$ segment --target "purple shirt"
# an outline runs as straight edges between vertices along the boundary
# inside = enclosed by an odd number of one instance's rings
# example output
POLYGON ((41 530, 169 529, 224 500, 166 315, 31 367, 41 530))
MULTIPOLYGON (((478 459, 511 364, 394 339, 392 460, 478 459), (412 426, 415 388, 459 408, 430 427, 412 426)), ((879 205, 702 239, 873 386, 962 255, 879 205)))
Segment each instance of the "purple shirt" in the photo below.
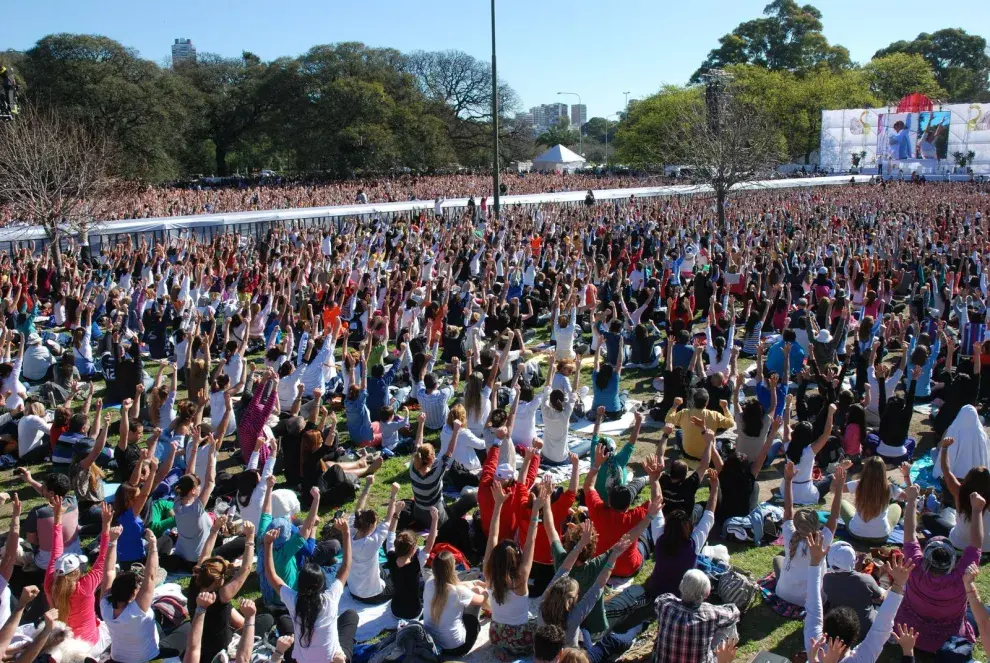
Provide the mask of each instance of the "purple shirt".
POLYGON ((904 546, 905 563, 913 561, 915 565, 904 592, 904 598, 894 623, 910 625, 920 633, 916 647, 924 652, 936 652, 949 637, 958 635, 972 642, 976 641, 974 631, 966 619, 967 600, 963 580, 965 569, 971 564, 979 564, 981 549, 968 546, 949 575, 934 576, 924 570, 922 549, 917 541, 909 541, 904 546))

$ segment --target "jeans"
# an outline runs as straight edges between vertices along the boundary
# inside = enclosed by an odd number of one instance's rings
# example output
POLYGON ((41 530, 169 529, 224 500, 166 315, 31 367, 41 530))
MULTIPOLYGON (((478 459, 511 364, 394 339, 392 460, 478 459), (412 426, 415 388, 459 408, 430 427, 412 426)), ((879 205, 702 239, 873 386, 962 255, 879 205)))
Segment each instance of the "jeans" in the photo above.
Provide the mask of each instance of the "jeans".
POLYGON ((613 634, 608 634, 602 638, 590 648, 585 650, 590 663, 605 663, 616 659, 628 649, 630 645, 622 641, 613 634))

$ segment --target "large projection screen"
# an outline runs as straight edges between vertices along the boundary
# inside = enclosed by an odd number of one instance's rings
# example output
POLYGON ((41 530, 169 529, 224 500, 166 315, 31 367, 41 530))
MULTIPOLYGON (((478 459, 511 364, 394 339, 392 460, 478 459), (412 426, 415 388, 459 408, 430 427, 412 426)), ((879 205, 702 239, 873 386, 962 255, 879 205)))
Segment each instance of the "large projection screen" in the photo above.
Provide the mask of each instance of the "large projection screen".
POLYGON ((862 155, 860 167, 876 168, 878 164, 914 160, 924 160, 944 166, 951 166, 955 164, 954 153, 974 152, 973 162, 977 170, 986 170, 990 165, 990 104, 971 103, 938 105, 931 111, 908 113, 899 113, 894 109, 848 109, 822 111, 820 165, 824 170, 846 171, 853 165, 853 155, 862 155))

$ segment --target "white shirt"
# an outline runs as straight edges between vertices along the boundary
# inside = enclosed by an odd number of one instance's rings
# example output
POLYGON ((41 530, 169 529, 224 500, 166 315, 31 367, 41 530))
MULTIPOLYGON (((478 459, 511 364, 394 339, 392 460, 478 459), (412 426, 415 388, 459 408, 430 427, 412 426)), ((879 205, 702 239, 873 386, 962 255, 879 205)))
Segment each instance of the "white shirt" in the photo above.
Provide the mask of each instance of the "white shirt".
MULTIPOLYGON (((957 513, 956 518, 956 522, 950 531, 948 537, 953 546, 959 550, 963 550, 970 545, 970 520, 963 514, 957 513)), ((984 510, 983 514, 984 530, 984 540, 982 550, 990 550, 990 512, 984 510)))
MULTIPOLYGON (((784 540, 784 553, 785 559, 776 588, 776 594, 784 600, 796 605, 803 606, 806 598, 807 588, 808 569, 810 565, 810 558, 806 541, 798 544, 796 557, 790 560, 790 542, 795 533, 795 529, 792 521, 785 521, 782 528, 784 540)), ((833 537, 832 532, 825 527, 820 530, 824 545, 830 545, 833 537)))
POLYGON ((111 647, 110 652, 113 660, 122 663, 146 663, 159 657, 159 637, 153 610, 141 611, 137 601, 131 601, 118 616, 114 618, 114 609, 108 598, 104 597, 100 600, 101 615, 110 633, 111 647))
MULTIPOLYGON (((472 471, 481 471, 481 463, 475 449, 486 450, 486 445, 483 439, 472 433, 469 429, 462 427, 458 435, 457 445, 452 458, 472 471)), ((441 448, 439 454, 441 456, 446 454, 453 436, 453 432, 450 425, 445 424, 441 431, 441 448)))
MULTIPOLYGON (((431 608, 436 589, 435 581, 432 577, 426 582, 423 595, 424 617, 424 624, 440 649, 455 649, 463 645, 466 641, 466 631, 463 621, 464 609, 471 605, 474 594, 469 587, 462 585, 448 587, 447 599, 438 621, 434 621, 431 608)), ((304 660, 299 663, 309 663, 304 660)))
POLYGON ((535 419, 537 413, 540 409, 543 402, 545 392, 541 390, 530 402, 520 401, 517 406, 515 422, 512 432, 512 440, 514 444, 527 448, 531 446, 534 438, 538 437, 535 419))
POLYGON ((358 539, 352 539, 351 548, 352 567, 347 582, 347 587, 353 596, 366 599, 377 596, 385 589, 385 585, 381 578, 378 553, 387 538, 389 526, 388 522, 381 522, 368 536, 358 539))
POLYGON ((21 457, 37 447, 43 445, 50 432, 50 427, 44 419, 36 415, 24 415, 17 423, 17 430, 18 452, 21 457))
MULTIPOLYGON (((889 536, 892 529, 887 520, 889 507, 889 503, 878 515, 868 521, 864 521, 858 511, 847 526, 850 533, 860 538, 877 539, 889 536)), ((854 497, 859 482, 854 480, 846 483, 846 491, 854 497)), ((901 493, 900 489, 893 485, 889 485, 890 499, 894 499, 901 493)))
MULTIPOLYGON (((211 428, 213 433, 217 434, 223 417, 226 412, 226 402, 224 389, 210 393, 210 406, 211 428)), ((232 435, 236 430, 235 413, 231 412, 228 425, 226 431, 224 431, 223 436, 232 435)))
POLYGON ((286 586, 282 586, 279 595, 288 610, 293 622, 295 637, 293 657, 298 663, 326 663, 338 653, 344 653, 339 643, 337 627, 338 608, 344 585, 338 580, 334 580, 329 589, 321 595, 322 606, 313 628, 311 640, 308 646, 303 646, 300 627, 296 619, 296 609, 297 592, 286 586))
POLYGON ((568 441, 570 417, 575 404, 576 395, 565 395, 564 409, 560 411, 555 410, 549 402, 549 387, 544 392, 542 411, 543 425, 544 423, 542 456, 553 463, 562 463, 568 458, 569 450, 568 441))
POLYGON ((301 381, 306 365, 301 363, 288 377, 280 379, 277 389, 277 394, 280 411, 285 412, 290 411, 297 395, 297 386, 301 381))
MULTIPOLYGON (((230 380, 229 386, 233 387, 241 381, 244 369, 243 357, 238 353, 234 353, 227 361, 223 367, 222 373, 228 376, 230 380)), ((244 391, 242 386, 241 391, 244 391)))
MULTIPOLYGON (((793 500, 795 505, 810 505, 817 504, 820 500, 820 495, 812 480, 815 458, 810 444, 803 450, 800 461, 797 466, 797 475, 792 482, 793 500)), ((797 605, 803 605, 803 601, 799 601, 797 605)))

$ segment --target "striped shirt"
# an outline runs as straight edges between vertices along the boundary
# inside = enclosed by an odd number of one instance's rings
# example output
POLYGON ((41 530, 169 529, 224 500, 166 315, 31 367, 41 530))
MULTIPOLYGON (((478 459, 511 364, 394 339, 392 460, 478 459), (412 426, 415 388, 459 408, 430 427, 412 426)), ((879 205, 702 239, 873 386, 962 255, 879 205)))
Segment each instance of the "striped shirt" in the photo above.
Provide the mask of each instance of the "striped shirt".
POLYGON ((749 356, 755 355, 758 349, 762 334, 763 322, 761 321, 756 323, 752 331, 745 335, 741 354, 749 356))
POLYGON ((414 496, 413 509, 414 518, 427 521, 430 517, 429 507, 436 507, 439 512, 439 524, 443 524, 447 518, 444 506, 442 493, 443 477, 452 462, 450 456, 443 455, 436 458, 431 468, 425 475, 420 475, 411 465, 409 472, 414 496))
POLYGON ((416 397, 421 407, 422 415, 426 418, 425 427, 431 430, 438 430, 444 427, 449 412, 448 401, 454 396, 454 387, 449 385, 435 390, 431 393, 427 393, 424 383, 420 381, 417 385, 416 397))
MULTIPOLYGON (((262 387, 257 387, 250 402, 240 418, 237 433, 243 459, 247 462, 252 455, 257 439, 262 433, 266 421, 278 403, 278 395, 273 383, 269 382, 262 387)), ((263 464, 267 461, 270 450, 267 445, 263 445, 260 450, 260 460, 263 464)))

